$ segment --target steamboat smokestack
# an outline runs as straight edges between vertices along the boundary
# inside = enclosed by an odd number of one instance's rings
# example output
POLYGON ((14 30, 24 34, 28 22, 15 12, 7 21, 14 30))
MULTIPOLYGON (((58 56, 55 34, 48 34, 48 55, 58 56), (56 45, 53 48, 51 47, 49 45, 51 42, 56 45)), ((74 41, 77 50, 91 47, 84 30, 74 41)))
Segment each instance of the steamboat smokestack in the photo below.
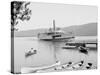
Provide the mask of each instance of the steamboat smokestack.
POLYGON ((55 32, 55 20, 53 20, 53 29, 55 32))

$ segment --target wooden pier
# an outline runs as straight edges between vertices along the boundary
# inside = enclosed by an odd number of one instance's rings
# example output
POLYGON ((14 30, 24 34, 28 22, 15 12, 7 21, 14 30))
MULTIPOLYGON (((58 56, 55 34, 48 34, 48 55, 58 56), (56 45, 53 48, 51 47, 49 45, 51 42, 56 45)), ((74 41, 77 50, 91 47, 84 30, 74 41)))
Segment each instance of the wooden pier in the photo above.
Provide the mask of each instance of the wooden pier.
POLYGON ((75 47, 81 46, 86 47, 87 44, 92 44, 96 45, 97 48, 98 43, 96 42, 67 42, 66 45, 73 46, 77 46, 75 47))

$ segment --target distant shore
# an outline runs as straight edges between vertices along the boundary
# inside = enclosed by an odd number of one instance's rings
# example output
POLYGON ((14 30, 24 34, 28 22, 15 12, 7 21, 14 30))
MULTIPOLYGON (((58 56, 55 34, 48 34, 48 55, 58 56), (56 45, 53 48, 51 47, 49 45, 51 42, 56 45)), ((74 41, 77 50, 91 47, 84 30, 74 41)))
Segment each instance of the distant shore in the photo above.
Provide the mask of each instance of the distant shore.
MULTIPOLYGON (((68 33, 72 32, 74 36, 97 36, 97 24, 99 23, 86 23, 88 24, 79 25, 75 25, 67 27, 61 28, 59 29, 65 32, 63 33, 68 33)), ((38 33, 43 33, 48 32, 48 30, 49 28, 46 29, 42 28, 40 29, 27 30, 23 31, 14 31, 14 36, 17 37, 32 37, 37 36, 38 33)))

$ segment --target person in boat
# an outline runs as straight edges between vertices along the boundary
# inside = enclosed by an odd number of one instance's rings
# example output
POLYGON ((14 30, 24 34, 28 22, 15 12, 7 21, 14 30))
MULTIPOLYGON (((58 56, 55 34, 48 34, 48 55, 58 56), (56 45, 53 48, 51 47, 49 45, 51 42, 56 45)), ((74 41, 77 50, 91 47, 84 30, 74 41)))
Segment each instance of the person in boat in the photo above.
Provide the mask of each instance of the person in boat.
POLYGON ((54 70, 58 70, 59 69, 58 66, 62 63, 58 60, 56 60, 56 68, 55 66, 54 70))
POLYGON ((66 69, 66 68, 71 66, 72 64, 72 62, 69 62, 61 66, 62 69, 66 69))
POLYGON ((37 50, 33 50, 33 48, 30 48, 32 49, 28 51, 25 55, 27 58, 29 56, 37 53, 37 50))
POLYGON ((72 69, 77 69, 82 67, 84 63, 83 59, 82 61, 81 61, 78 63, 72 66, 72 69))
POLYGON ((37 50, 33 50, 33 48, 31 48, 31 52, 35 54, 37 53, 37 50))
POLYGON ((80 46, 79 49, 80 52, 87 54, 88 52, 87 48, 82 46, 80 46))
POLYGON ((87 50, 85 47, 81 46, 79 46, 79 50, 87 50))
POLYGON ((92 63, 88 63, 88 66, 87 64, 86 69, 91 69, 92 65, 92 63))
POLYGON ((83 60, 77 65, 82 66, 84 62, 84 61, 83 60))

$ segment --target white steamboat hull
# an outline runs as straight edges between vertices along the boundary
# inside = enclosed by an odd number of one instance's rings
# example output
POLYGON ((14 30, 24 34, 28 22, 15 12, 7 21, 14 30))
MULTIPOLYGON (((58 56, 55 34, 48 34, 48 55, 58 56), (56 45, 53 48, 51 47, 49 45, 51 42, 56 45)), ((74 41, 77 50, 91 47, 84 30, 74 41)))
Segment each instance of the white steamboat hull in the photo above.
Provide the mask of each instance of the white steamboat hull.
POLYGON ((61 37, 57 37, 52 35, 41 34, 37 37, 41 40, 49 40, 47 41, 52 40, 65 40, 70 39, 75 37, 71 36, 61 35, 61 37))

